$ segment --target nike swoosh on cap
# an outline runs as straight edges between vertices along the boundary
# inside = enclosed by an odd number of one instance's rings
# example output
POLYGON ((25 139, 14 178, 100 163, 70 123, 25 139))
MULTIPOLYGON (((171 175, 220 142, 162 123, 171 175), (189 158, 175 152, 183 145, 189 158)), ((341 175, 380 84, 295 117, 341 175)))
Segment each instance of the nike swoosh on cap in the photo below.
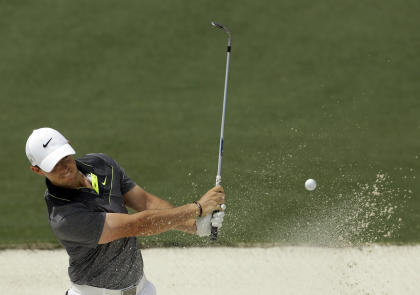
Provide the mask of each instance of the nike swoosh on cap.
POLYGON ((52 139, 51 137, 44 145, 43 143, 43 147, 46 148, 52 139))

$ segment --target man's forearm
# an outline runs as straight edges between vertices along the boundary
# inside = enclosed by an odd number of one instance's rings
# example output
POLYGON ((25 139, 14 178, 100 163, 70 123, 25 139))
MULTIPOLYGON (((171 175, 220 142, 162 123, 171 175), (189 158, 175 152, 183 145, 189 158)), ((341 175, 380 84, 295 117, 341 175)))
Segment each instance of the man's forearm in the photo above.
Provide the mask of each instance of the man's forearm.
POLYGON ((143 221, 139 225, 141 226, 136 229, 140 235, 151 235, 156 234, 170 230, 180 230, 191 233, 196 233, 195 225, 196 209, 195 204, 189 204, 179 207, 175 208, 175 210, 167 210, 172 208, 157 210, 149 210, 134 214, 137 215, 138 219, 143 221), (193 210, 191 210, 191 206, 193 206, 193 210))
POLYGON ((196 224, 196 220, 195 218, 187 221, 183 224, 178 225, 173 229, 180 231, 186 232, 191 234, 195 234, 197 233, 196 224))
MULTIPOLYGON (((153 195, 149 194, 149 200, 148 209, 154 209, 158 210, 174 208, 174 206, 165 200, 159 198, 153 195)), ((196 234, 196 231, 195 218, 194 218, 187 221, 183 224, 178 225, 173 228, 174 230, 186 232, 192 234, 196 234)))
MULTIPOLYGON (((174 208, 174 206, 167 201, 145 191, 138 186, 136 186, 129 193, 125 195, 125 199, 129 207, 139 212, 146 210, 161 210, 174 208)), ((188 220, 183 224, 178 225, 171 229, 186 232, 192 234, 196 234, 195 218, 193 218, 188 220)))
MULTIPOLYGON (((197 231, 196 226, 196 218, 192 218, 194 219, 191 219, 182 224, 180 224, 175 227, 174 226, 174 230, 180 231, 192 234, 196 234, 197 231)), ((174 208, 171 204, 165 201, 163 202, 166 202, 166 208, 174 208)))
POLYGON ((193 220, 200 212, 195 204, 189 204, 172 209, 152 210, 147 210, 134 214, 112 213, 106 213, 105 223, 98 243, 101 244, 107 243, 124 237, 147 236, 162 233, 174 229, 178 226, 183 225, 190 220, 193 220))
POLYGON ((138 212, 146 210, 156 210, 173 208, 173 206, 168 202, 162 199, 161 199, 154 195, 147 192, 141 188, 137 185, 124 195, 124 199, 126 206, 138 212))
MULTIPOLYGON (((195 233, 196 219, 198 216, 205 216, 201 219, 197 219, 202 221, 208 217, 212 219, 211 213, 220 208, 224 201, 225 196, 222 187, 218 186, 211 189, 201 197, 198 204, 193 203, 175 208, 171 208, 151 210, 147 208, 146 202, 138 203, 136 198, 147 195, 142 189, 137 186, 124 195, 124 200, 128 206, 141 207, 138 213, 133 214, 111 213, 106 213, 105 223, 98 243, 101 244, 107 243, 124 237, 143 236, 158 234, 170 230, 182 230, 191 233, 195 233)), ((173 206, 162 200, 163 207, 173 206)), ((199 235, 203 237, 201 227, 200 222, 199 227, 199 235)))

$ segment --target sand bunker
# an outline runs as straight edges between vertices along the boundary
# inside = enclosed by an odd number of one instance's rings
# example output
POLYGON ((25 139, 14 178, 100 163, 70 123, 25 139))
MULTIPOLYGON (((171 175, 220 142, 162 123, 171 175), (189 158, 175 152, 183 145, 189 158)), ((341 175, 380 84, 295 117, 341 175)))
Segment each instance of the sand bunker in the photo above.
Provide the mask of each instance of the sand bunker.
MULTIPOLYGON (((151 249, 143 250, 145 265, 145 271, 148 277, 156 286, 159 294, 167 295, 176 294, 198 294, 202 295, 227 294, 261 294, 314 295, 339 294, 405 294, 420 294, 419 286, 420 270, 420 246, 373 246, 361 248, 274 247, 270 248, 187 248, 151 249)), ((17 250, 0 251, 0 288, 2 294, 13 295, 39 294, 48 295, 64 294, 69 285, 67 275, 67 256, 64 250, 45 251, 17 250)))

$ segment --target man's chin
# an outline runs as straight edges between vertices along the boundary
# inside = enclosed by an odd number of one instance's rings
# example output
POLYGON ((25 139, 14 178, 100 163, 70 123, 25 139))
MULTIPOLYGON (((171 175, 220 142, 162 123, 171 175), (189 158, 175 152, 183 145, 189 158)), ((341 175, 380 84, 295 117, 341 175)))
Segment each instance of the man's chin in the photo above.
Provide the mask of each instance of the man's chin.
POLYGON ((62 182, 62 185, 70 188, 76 188, 76 176, 71 176, 63 178, 61 182, 62 182))

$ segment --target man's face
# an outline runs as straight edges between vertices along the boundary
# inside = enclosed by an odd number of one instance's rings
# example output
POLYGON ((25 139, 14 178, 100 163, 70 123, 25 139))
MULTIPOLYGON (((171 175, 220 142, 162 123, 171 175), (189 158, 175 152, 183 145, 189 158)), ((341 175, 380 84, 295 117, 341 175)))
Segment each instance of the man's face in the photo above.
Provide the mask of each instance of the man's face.
POLYGON ((37 167, 31 166, 31 170, 38 174, 43 175, 49 179, 54 185, 64 187, 72 188, 76 188, 77 184, 77 179, 78 171, 75 160, 72 155, 69 155, 60 160, 55 166, 51 172, 46 172, 37 167))

